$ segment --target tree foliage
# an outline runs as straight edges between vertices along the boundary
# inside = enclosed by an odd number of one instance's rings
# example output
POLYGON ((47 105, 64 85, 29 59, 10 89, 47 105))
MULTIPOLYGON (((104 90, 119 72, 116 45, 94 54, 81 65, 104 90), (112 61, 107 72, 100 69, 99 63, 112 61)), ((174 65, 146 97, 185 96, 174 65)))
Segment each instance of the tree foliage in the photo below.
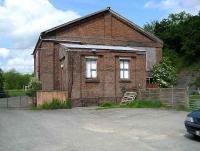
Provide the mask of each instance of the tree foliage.
POLYGON ((158 23, 158 21, 153 21, 149 23, 146 23, 144 26, 144 28, 145 30, 153 34, 155 34, 155 28, 158 23))
POLYGON ((27 95, 31 97, 35 97, 38 90, 41 90, 42 86, 41 82, 36 78, 34 77, 32 77, 29 83, 28 88, 27 95))
POLYGON ((9 70, 11 71, 6 72, 3 74, 5 81, 4 80, 5 85, 5 89, 7 90, 18 89, 23 89, 23 86, 27 86, 30 80, 30 78, 33 76, 30 74, 23 74, 19 73, 14 70, 9 70))
POLYGON ((184 59, 184 65, 188 65, 192 64, 197 61, 199 61, 200 53, 200 14, 193 16, 184 12, 182 12, 178 14, 170 14, 167 18, 160 21, 155 21, 144 25, 144 29, 154 34, 164 41, 164 49, 172 51, 178 54, 179 59, 180 57, 184 59))
POLYGON ((4 91, 4 81, 3 72, 0 68, 0 98, 2 98, 6 96, 5 92, 4 91))
POLYGON ((197 87, 200 88, 200 77, 196 78, 196 79, 193 84, 197 87))
POLYGON ((153 66, 153 81, 158 84, 159 84, 160 87, 164 87, 165 88, 170 87, 176 84, 176 71, 172 64, 172 63, 169 59, 169 58, 164 57, 161 63, 162 64, 157 64, 153 66))
POLYGON ((0 68, 0 92, 4 90, 4 83, 3 72, 0 68))

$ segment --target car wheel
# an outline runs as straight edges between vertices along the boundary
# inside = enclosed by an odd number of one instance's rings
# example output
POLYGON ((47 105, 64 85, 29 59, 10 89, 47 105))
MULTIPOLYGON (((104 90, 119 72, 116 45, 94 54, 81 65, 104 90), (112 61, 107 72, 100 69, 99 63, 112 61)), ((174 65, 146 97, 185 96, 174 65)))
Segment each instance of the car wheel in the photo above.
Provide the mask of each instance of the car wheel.
POLYGON ((198 136, 194 134, 192 134, 193 138, 198 139, 200 138, 200 136, 198 136))

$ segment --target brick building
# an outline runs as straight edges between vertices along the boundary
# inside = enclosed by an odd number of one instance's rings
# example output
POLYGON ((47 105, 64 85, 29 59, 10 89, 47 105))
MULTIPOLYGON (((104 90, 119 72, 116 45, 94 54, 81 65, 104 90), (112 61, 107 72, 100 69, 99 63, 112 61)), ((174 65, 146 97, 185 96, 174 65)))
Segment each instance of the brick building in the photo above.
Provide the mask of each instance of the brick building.
POLYGON ((138 26, 115 12, 109 8, 106 9, 96 12, 61 25, 48 30, 41 33, 33 53, 34 57, 34 68, 35 74, 42 83, 42 90, 48 91, 53 90, 62 90, 67 91, 69 97, 75 100, 98 97, 105 98, 112 98, 121 97, 126 90, 131 90, 146 87, 146 80, 150 75, 153 64, 159 63, 162 57, 162 52, 163 42, 153 35, 145 31, 138 26))

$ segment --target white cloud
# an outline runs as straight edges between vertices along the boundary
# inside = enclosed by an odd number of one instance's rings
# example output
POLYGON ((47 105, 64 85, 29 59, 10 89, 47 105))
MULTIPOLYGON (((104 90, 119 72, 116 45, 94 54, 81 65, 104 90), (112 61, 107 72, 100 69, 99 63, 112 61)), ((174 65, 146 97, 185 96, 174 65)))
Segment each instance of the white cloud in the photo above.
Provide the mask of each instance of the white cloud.
MULTIPOLYGON (((80 17, 78 13, 71 10, 65 10, 67 11, 60 10, 56 8, 47 0, 4 0, 4 1, 0 3, 0 35, 1 35, 0 39, 2 42, 5 38, 10 40, 13 43, 7 47, 27 48, 33 48, 35 44, 40 32, 69 21, 78 17, 80 17)), ((19 67, 22 62, 20 59, 24 60, 22 59, 30 58, 30 53, 28 54, 26 53, 27 56, 23 58, 20 55, 19 58, 12 61, 9 60, 5 66, 11 65, 15 65, 11 63, 13 62, 17 63, 19 67)), ((17 50, 14 50, 10 49, 10 53, 8 54, 13 54, 11 53, 17 50)), ((4 56, 9 57, 4 54, 4 56)), ((33 66, 33 62, 32 60, 32 64, 33 66)), ((21 65, 24 66, 24 64, 21 65)))
POLYGON ((17 70, 19 72, 28 73, 32 73, 33 71, 33 57, 30 55, 33 49, 26 49, 24 50, 12 50, 12 54, 10 54, 8 58, 7 57, 6 61, 2 61, 1 65, 0 69, 1 68, 6 71, 13 69, 17 70))
POLYGON ((162 0, 158 2, 158 1, 153 0, 149 0, 146 4, 145 2, 145 8, 156 8, 168 10, 170 12, 178 12, 185 11, 192 14, 197 14, 200 10, 200 0, 162 0))
POLYGON ((9 55, 10 50, 5 48, 0 48, 0 59, 2 57, 3 58, 7 58, 9 55))

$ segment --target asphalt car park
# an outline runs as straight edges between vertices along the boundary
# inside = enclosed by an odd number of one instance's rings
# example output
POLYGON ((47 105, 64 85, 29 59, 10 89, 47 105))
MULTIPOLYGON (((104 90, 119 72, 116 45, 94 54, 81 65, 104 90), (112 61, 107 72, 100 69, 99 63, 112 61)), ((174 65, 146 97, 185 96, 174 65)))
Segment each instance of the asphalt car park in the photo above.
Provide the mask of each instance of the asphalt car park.
POLYGON ((189 151, 187 150, 194 151, 200 150, 200 141, 188 134, 183 123, 188 112, 177 111, 156 109, 115 109, 97 110, 94 108, 81 108, 75 108, 67 110, 18 110, 0 109, 0 150, 5 151, 53 151, 123 151, 131 151, 135 150, 144 151, 189 151))

